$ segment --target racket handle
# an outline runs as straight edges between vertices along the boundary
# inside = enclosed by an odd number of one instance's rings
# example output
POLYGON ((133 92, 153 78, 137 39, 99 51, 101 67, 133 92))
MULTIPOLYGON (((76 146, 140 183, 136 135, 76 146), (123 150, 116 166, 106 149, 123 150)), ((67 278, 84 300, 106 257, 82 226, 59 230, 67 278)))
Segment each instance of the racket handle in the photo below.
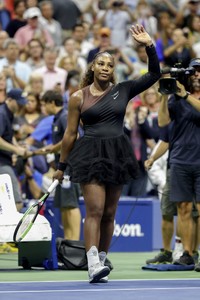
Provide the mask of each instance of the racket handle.
POLYGON ((56 178, 56 181, 55 179, 49 187, 47 191, 49 193, 51 193, 56 187, 59 183, 59 182, 56 178))

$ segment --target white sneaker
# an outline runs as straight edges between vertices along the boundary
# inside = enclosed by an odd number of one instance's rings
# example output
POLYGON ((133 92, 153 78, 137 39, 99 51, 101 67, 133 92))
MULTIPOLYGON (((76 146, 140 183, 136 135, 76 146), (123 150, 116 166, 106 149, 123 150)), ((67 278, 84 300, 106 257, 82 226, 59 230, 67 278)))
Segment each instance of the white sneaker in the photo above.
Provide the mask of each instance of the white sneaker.
POLYGON ((174 250, 172 254, 173 262, 179 259, 180 257, 181 256, 182 256, 184 250, 183 248, 183 244, 180 242, 177 243, 176 241, 174 250))
POLYGON ((105 266, 102 266, 101 263, 97 263, 96 265, 90 267, 88 271, 89 278, 89 282, 92 283, 94 283, 101 282, 99 281, 110 273, 110 271, 109 267, 105 266))

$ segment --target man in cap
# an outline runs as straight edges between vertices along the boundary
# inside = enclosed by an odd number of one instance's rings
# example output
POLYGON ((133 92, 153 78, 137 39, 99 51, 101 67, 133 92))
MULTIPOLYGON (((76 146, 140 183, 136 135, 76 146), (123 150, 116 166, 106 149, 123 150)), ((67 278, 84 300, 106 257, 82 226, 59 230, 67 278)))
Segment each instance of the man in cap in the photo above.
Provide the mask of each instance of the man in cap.
MULTIPOLYGON (((169 97, 162 97, 160 108, 158 121, 160 126, 163 127, 171 122, 172 130, 170 141, 170 154, 169 158, 170 172, 170 201, 177 203, 179 228, 184 249, 183 255, 176 261, 174 263, 178 265, 194 265, 193 253, 194 249, 198 249, 199 242, 200 226, 200 154, 200 95, 200 58, 196 58, 191 60, 189 67, 194 68, 194 74, 188 78, 188 82, 184 85, 177 81, 177 92, 169 97), (197 243, 194 242, 197 236, 197 243)), ((195 269, 196 271, 200 271, 200 267, 197 265, 195 269)))
POLYGON ((20 108, 26 104, 26 99, 23 97, 21 89, 14 88, 7 93, 7 97, 4 104, 0 105, 0 174, 9 174, 11 178, 13 187, 14 196, 17 208, 19 211, 22 207, 22 199, 19 187, 19 184, 13 169, 12 164, 12 155, 15 154, 21 156, 26 156, 26 149, 21 147, 17 144, 14 144, 13 137, 13 120, 15 113, 19 112, 20 108))
POLYGON ((39 8, 37 7, 30 7, 25 11, 24 15, 24 19, 28 20, 27 21, 27 25, 24 26, 17 30, 17 31, 14 37, 18 43, 21 47, 23 49, 25 48, 30 40, 34 38, 40 39, 42 43, 46 46, 53 46, 54 44, 53 40, 51 36, 47 30, 43 29, 41 25, 40 24, 39 19, 41 16, 41 12, 39 8))

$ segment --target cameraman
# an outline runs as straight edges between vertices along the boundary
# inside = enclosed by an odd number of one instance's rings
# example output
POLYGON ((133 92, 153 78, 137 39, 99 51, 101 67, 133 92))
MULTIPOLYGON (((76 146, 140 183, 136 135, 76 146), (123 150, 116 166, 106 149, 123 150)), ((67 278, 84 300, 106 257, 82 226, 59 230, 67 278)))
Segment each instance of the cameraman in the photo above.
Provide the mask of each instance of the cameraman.
MULTIPOLYGON (((175 261, 175 264, 186 265, 194 265, 194 261, 192 257, 194 246, 195 234, 200 234, 200 219, 197 214, 200 214, 200 128, 200 58, 196 58, 190 61, 189 67, 193 67, 195 70, 195 74, 188 78, 188 91, 186 91, 185 87, 177 81, 177 91, 169 97, 163 96, 161 101, 158 119, 159 126, 163 127, 173 121, 172 128, 173 126, 172 132, 169 162, 170 166, 170 172, 171 176, 170 181, 170 200, 177 203, 178 214, 181 236, 184 248, 183 254, 179 260, 175 261), (195 201, 198 212, 196 215, 192 214, 193 201, 195 201), (194 228, 198 228, 196 233, 194 228)), ((195 270, 199 270, 197 266, 195 270)))

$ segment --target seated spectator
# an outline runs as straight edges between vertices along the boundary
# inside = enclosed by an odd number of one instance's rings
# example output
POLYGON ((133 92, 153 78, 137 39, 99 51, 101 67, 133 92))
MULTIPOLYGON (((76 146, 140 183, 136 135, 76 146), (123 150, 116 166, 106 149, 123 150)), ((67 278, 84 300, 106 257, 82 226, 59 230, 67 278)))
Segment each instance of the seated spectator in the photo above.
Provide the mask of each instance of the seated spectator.
POLYGON ((13 38, 17 30, 22 27, 26 25, 27 22, 26 21, 23 16, 26 9, 25 2, 25 0, 18 0, 14 1, 14 17, 8 24, 6 28, 7 34, 8 32, 9 37, 13 38))
POLYGON ((48 31, 52 38, 55 46, 61 46, 62 42, 62 29, 60 23, 54 19, 53 20, 53 15, 54 11, 53 10, 53 6, 52 1, 46 0, 41 2, 40 2, 39 6, 41 10, 42 15, 39 20, 42 27, 48 31))
POLYGON ((43 79, 42 75, 36 74, 31 74, 31 76, 30 76, 28 84, 26 85, 24 91, 28 93, 31 92, 40 97, 43 93, 43 79))
POLYGON ((24 12, 24 17, 27 21, 27 25, 24 26, 17 30, 17 31, 14 37, 20 46, 21 50, 24 50, 31 39, 34 38, 40 39, 42 43, 46 46, 46 45, 53 46, 54 44, 53 40, 50 35, 48 31, 42 28, 39 22, 39 18, 41 15, 40 9, 36 7, 32 7, 28 9, 24 12))
POLYGON ((80 51, 76 50, 76 44, 74 39, 70 37, 68 38, 66 38, 63 43, 63 46, 61 47, 60 48, 56 64, 58 64, 58 61, 63 58, 61 57, 68 56, 75 62, 73 63, 77 65, 77 67, 81 69, 84 74, 85 71, 87 66, 86 59, 80 56, 79 52, 80 51))
POLYGON ((38 74, 42 76, 44 81, 44 86, 43 84, 44 91, 46 91, 50 89, 52 90, 53 89, 59 84, 63 93, 64 90, 67 73, 66 71, 62 69, 55 66, 56 61, 57 57, 57 49, 55 48, 46 48, 44 51, 44 56, 45 66, 37 69, 38 70, 35 70, 33 74, 38 74))
POLYGON ((79 86, 81 78, 81 74, 78 70, 74 69, 69 71, 66 80, 65 87, 65 91, 63 95, 63 105, 65 109, 68 109, 68 102, 70 98, 70 97, 73 93, 79 89, 79 86))
POLYGON ((24 88, 28 81, 31 73, 31 70, 29 66, 25 63, 20 61, 19 58, 19 47, 17 42, 13 39, 10 38, 5 41, 3 46, 5 50, 5 57, 0 60, 0 72, 4 71, 3 72, 6 77, 7 81, 7 91, 14 87, 24 89, 24 88))
POLYGON ((95 56, 98 52, 104 51, 110 48, 114 48, 113 47, 111 44, 111 38, 110 40, 111 33, 110 29, 108 27, 104 27, 99 30, 99 45, 95 48, 91 49, 88 54, 87 61, 88 63, 92 62, 95 56))
POLYGON ((28 57, 26 61, 26 62, 30 67, 32 70, 33 71, 44 66, 45 64, 43 56, 43 53, 44 47, 42 43, 39 39, 31 39, 28 43, 27 53, 28 57))
POLYGON ((72 36, 75 41, 76 49, 78 51, 79 55, 86 59, 90 50, 93 49, 94 46, 86 39, 86 33, 84 25, 80 22, 81 23, 76 23, 73 28, 72 32, 72 36))

